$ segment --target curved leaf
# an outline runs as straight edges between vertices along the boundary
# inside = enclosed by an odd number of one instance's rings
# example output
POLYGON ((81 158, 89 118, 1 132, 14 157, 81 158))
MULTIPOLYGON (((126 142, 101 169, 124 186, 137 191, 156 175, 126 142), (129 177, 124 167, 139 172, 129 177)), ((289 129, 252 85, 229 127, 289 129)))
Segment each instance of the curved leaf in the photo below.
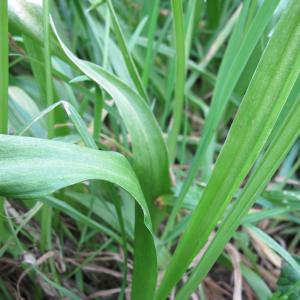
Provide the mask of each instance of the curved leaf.
MULTIPOLYGON (((162 194, 168 193, 170 188, 170 182, 168 170, 169 165, 167 149, 160 129, 150 109, 139 95, 116 77, 95 64, 77 58, 67 47, 58 34, 52 21, 52 27, 63 51, 70 61, 74 66, 102 87, 113 97, 131 137, 134 155, 134 168, 137 174, 147 200, 153 199, 162 194)), ((9 15, 10 25, 39 42, 42 42, 42 16, 41 1, 37 0, 29 0, 23 1, 11 0, 9 4, 9 15)), ((54 52, 62 57, 57 46, 54 52)))
MULTIPOLYGON (((60 47, 53 39, 53 52, 66 62, 72 65, 78 69, 107 91, 113 98, 123 119, 131 138, 133 150, 133 158, 134 168, 146 198, 151 217, 154 215, 155 206, 153 200, 158 196, 169 192, 170 186, 168 154, 160 129, 150 109, 139 95, 117 78, 95 64, 79 59, 67 48, 58 35, 53 23, 53 29, 60 44, 60 47)), ((155 287, 157 270, 156 263, 156 254, 152 237, 143 225, 143 217, 138 207, 137 209, 139 215, 136 219, 135 231, 135 244, 143 247, 138 250, 148 256, 140 257, 135 256, 135 267, 133 277, 133 299, 139 299, 143 295, 144 299, 153 299, 153 292, 155 287), (148 269, 148 273, 144 275, 144 268, 148 269)), ((32 22, 32 26, 40 27, 42 25, 37 20, 42 19, 38 16, 41 12, 41 1, 34 1, 34 13, 32 13, 32 1, 22 1, 22 6, 17 0, 11 0, 11 4, 9 12, 10 16, 10 22, 21 32, 30 36, 41 43, 42 39, 41 31, 35 29, 31 31, 28 25, 32 22), (13 7, 18 5, 18 10, 13 7), (19 9, 21 5, 23 9, 19 9)))
POLYGON ((52 193, 57 190, 82 181, 95 179, 108 181, 121 187, 132 195, 140 206, 144 214, 144 220, 146 225, 150 232, 152 231, 151 221, 149 211, 138 181, 130 165, 124 156, 115 152, 99 151, 66 143, 35 138, 0 135, 0 195, 4 196, 29 199, 41 197, 52 193))
POLYGON ((90 62, 79 59, 67 48, 60 38, 52 22, 54 32, 63 50, 70 60, 86 75, 105 89, 113 98, 117 106, 132 139, 134 167, 143 188, 145 194, 151 199, 168 192, 170 183, 168 172, 168 159, 166 147, 163 139, 161 131, 152 113, 141 97, 128 86, 113 75, 107 72, 102 68, 90 62))

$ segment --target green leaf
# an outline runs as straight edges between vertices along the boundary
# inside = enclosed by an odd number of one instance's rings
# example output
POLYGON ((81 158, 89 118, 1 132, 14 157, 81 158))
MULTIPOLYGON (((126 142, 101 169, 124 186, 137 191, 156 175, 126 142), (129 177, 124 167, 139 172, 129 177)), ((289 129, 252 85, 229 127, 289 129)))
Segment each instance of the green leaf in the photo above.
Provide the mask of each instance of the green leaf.
POLYGON ((166 271, 157 294, 157 299, 165 299, 171 289, 181 277, 188 267, 194 257, 205 244, 209 235, 223 214, 227 205, 243 180, 250 170, 269 137, 271 131, 300 72, 300 58, 298 54, 300 43, 300 2, 296 0, 290 2, 290 6, 285 11, 275 30, 252 79, 238 112, 231 127, 225 143, 217 160, 214 170, 182 238, 177 247, 169 266, 166 271))
MULTIPOLYGON (((135 265, 135 271, 138 275, 142 264, 150 264, 146 279, 141 278, 140 281, 144 283, 144 289, 149 289, 150 298, 154 290, 156 279, 156 252, 152 235, 151 236, 152 228, 150 214, 137 178, 130 165, 126 159, 118 153, 98 151, 60 142, 29 138, 0 135, 0 195, 9 196, 19 198, 36 198, 47 195, 61 188, 86 180, 92 179, 105 180, 118 185, 130 193, 135 199, 140 206, 138 217, 136 221, 136 230, 138 233, 135 243, 139 242, 141 254, 147 252, 147 257, 145 256, 139 260, 135 255, 135 261, 139 262, 135 265)), ((139 280, 134 282, 134 284, 140 284, 139 280)), ((133 291, 140 291, 139 287, 133 291)))
MULTIPOLYGON (((283 296, 285 296, 286 297, 282 299, 291 300, 298 300, 300 296, 300 274, 293 269, 289 264, 285 264, 282 269, 281 272, 280 276, 277 283, 277 288, 283 296)), ((300 266, 300 257, 298 256, 294 256, 294 258, 298 263, 300 266)))
POLYGON ((114 31, 116 38, 122 54, 128 70, 129 74, 130 74, 133 81, 137 90, 141 96, 146 102, 148 99, 147 94, 144 86, 136 67, 132 57, 127 46, 124 35, 123 34, 119 23, 113 6, 111 0, 107 0, 107 4, 111 14, 114 31))
POLYGON ((170 160, 173 162, 176 156, 177 141, 177 137, 180 131, 182 119, 182 114, 184 102, 184 91, 186 72, 186 65, 185 42, 184 22, 183 13, 183 7, 182 0, 172 0, 172 9, 174 21, 174 29, 176 49, 176 69, 175 92, 175 97, 173 105, 173 123, 170 131, 168 137, 168 143, 170 156, 170 160))
POLYGON ((128 161, 120 154, 114 152, 100 151, 66 143, 35 138, 0 135, 0 159, 1 163, 0 170, 0 195, 18 198, 32 199, 44 196, 50 194, 59 189, 82 181, 95 179, 109 181, 121 187, 132 195, 142 208, 145 218, 145 223, 150 232, 152 232, 150 214, 138 181, 128 161))
POLYGON ((300 266, 294 259, 290 253, 286 250, 272 238, 267 234, 260 229, 256 227, 252 226, 247 226, 247 228, 251 231, 257 236, 272 249, 280 255, 284 260, 290 264, 290 265, 299 276, 300 274, 300 266))
MULTIPOLYGON (((135 170, 141 183, 144 192, 147 198, 153 199, 162 194, 168 193, 170 188, 170 182, 168 170, 168 155, 161 131, 149 107, 145 104, 143 99, 134 91, 123 82, 102 68, 92 63, 77 58, 67 47, 58 34, 54 24, 52 22, 52 27, 63 51, 67 55, 68 59, 65 56, 65 62, 70 63, 106 90, 114 99, 131 137, 134 152, 135 170)), ((25 34, 31 36, 36 42, 41 42, 42 38, 42 12, 40 2, 24 1, 11 0, 9 4, 9 16, 10 24, 25 34)), ((64 56, 56 46, 55 51, 60 57, 64 56)))
POLYGON ((268 300, 271 295, 271 291, 270 290, 266 284, 259 275, 246 266, 242 264, 241 267, 241 271, 243 276, 257 296, 259 300, 268 300))
POLYGON ((175 206, 170 217, 165 230, 168 231, 172 224, 180 208, 185 196, 193 182, 199 170, 205 159, 205 155, 217 129, 235 86, 248 60, 264 30, 269 22, 279 0, 274 1, 265 1, 255 17, 249 29, 243 34, 250 1, 243 2, 243 8, 232 35, 225 53, 219 70, 217 79, 209 112, 204 125, 203 132, 186 179, 182 187, 175 206))
POLYGON ((63 50, 68 57, 74 64, 78 68, 86 75, 105 89, 113 98, 117 106, 131 136, 134 155, 134 167, 143 188, 144 193, 151 199, 169 192, 170 182, 168 172, 168 158, 166 148, 161 131, 152 113, 141 97, 137 94, 125 84, 113 75, 107 72, 102 68, 90 62, 79 59, 67 48, 60 38, 53 23, 53 29, 63 50))
POLYGON ((250 178, 247 184, 228 215, 221 225, 214 238, 207 250, 202 259, 193 272, 190 278, 178 295, 182 297, 189 295, 198 285, 199 283, 205 276, 223 250, 226 244, 234 233, 257 198, 261 193, 293 145, 300 133, 300 121, 299 117, 300 111, 300 96, 297 101, 295 101, 284 121, 280 126, 274 128, 276 131, 273 141, 262 158, 255 171, 250 178))
MULTIPOLYGON (((162 194, 169 193, 170 187, 169 168, 168 155, 161 131, 150 109, 139 95, 116 77, 95 64, 77 58, 65 45, 59 37, 53 23, 53 29, 59 42, 53 39, 53 54, 57 55, 67 63, 78 69, 107 91, 113 98, 130 135, 133 151, 133 163, 135 172, 140 182, 150 211, 151 217, 155 215, 154 211, 156 210, 154 203, 155 198, 162 194)), ((142 295, 146 294, 148 299, 152 299, 153 291, 155 287, 157 270, 156 265, 156 256, 152 237, 143 224, 143 216, 140 210, 139 215, 136 219, 136 238, 135 243, 140 245, 139 252, 147 254, 147 257, 141 257, 135 260, 135 267, 133 283, 133 298, 139 299, 142 295), (149 271, 146 275, 144 271, 144 267, 149 271)), ((37 42, 41 43, 42 39, 41 20, 41 8, 40 3, 29 1, 22 1, 21 5, 18 1, 12 0, 10 4, 9 13, 11 24, 24 34, 28 35, 37 42)))

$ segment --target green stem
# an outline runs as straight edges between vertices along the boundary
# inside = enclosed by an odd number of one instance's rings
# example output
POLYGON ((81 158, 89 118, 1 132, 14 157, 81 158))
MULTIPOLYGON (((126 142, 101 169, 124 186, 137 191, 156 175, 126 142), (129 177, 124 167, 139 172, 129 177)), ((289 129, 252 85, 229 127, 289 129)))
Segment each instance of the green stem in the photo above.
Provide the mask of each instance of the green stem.
POLYGON ((96 142, 98 141, 101 129, 101 117, 103 106, 103 94, 100 88, 96 87, 95 93, 94 104, 95 102, 94 111, 94 122, 93 137, 96 142))
MULTIPOLYGON (((5 134, 8 132, 8 9, 7 0, 0 0, 0 133, 5 134)), ((4 207, 4 198, 0 198, 0 241, 4 239, 6 235, 7 231, 5 225, 6 223, 4 219, 5 214, 4 207)))
POLYGON ((144 224, 144 220, 143 213, 140 207, 136 203, 135 208, 135 230, 134 237, 135 235, 134 244, 134 267, 133 272, 132 291, 131 300, 153 300, 157 277, 157 273, 156 252, 153 242, 151 234, 144 224))
POLYGON ((0 133, 6 134, 8 131, 8 15, 7 17, 8 11, 7 0, 1 0, 0 3, 0 73, 0 129, 0 133))
MULTIPOLYGON (((43 0, 43 17, 44 39, 44 60, 45 68, 46 90, 46 94, 47 106, 53 105, 53 94, 52 75, 51 60, 50 21, 50 0, 43 0)), ((52 208, 46 204, 42 209, 41 234, 41 250, 43 251, 51 249, 51 238, 52 216, 52 208)), ((48 127, 48 138, 54 138, 54 112, 50 111, 48 115, 47 121, 48 127)))
POLYGON ((186 72, 186 65, 185 44, 184 23, 182 3, 182 0, 172 0, 172 9, 174 20, 175 41, 176 45, 176 69, 175 92, 175 97, 173 105, 173 123, 170 131, 168 137, 168 142, 170 158, 170 161, 173 162, 175 158, 176 154, 177 138, 180 131, 182 116, 184 100, 184 91, 186 72))

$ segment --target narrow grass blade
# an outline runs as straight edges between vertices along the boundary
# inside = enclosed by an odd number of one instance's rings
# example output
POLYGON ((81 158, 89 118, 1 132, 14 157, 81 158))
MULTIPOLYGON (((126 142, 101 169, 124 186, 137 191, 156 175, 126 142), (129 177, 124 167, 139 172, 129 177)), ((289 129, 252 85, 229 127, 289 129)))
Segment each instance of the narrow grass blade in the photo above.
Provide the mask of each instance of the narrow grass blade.
POLYGON ((148 33, 148 45, 146 55, 146 60, 145 65, 143 70, 142 79, 145 86, 146 87, 147 87, 149 78, 151 75, 152 70, 154 49, 153 48, 155 35, 157 26, 157 22, 159 11, 160 0, 154 0, 153 2, 151 15, 149 20, 148 33))
POLYGON ((202 259, 193 272, 189 280, 179 293, 177 297, 183 297, 183 299, 193 292, 201 281, 203 280, 207 273, 223 250, 226 244, 240 224, 247 213, 267 184, 280 164, 287 154, 300 134, 300 121, 299 117, 300 111, 300 96, 286 117, 284 121, 278 129, 276 136, 261 160, 261 162, 249 180, 242 193, 237 200, 229 214, 221 225, 213 241, 212 241, 202 259))
POLYGON ((44 203, 63 212, 68 215, 73 219, 79 222, 85 226, 87 226, 100 232, 102 232, 106 234, 112 238, 115 242, 121 243, 122 241, 120 236, 115 232, 109 228, 97 222, 83 214, 73 207, 65 202, 58 199, 52 196, 48 196, 40 200, 44 203))
MULTIPOLYGON (((37 202, 34 206, 34 207, 29 210, 23 218, 21 222, 15 231, 16 236, 23 228, 34 216, 43 206, 44 205, 40 202, 37 202)), ((9 246, 13 236, 10 236, 6 241, 2 248, 0 248, 0 256, 1 258, 6 251, 9 246)))
POLYGON ((146 101, 148 100, 148 97, 144 86, 139 74, 132 57, 129 51, 119 23, 113 6, 111 0, 107 0, 107 4, 109 8, 111 15, 114 31, 117 40, 125 61, 129 72, 138 92, 142 98, 146 101))
POLYGON ((170 157, 170 161, 173 162, 175 158, 176 154, 177 142, 177 137, 180 131, 182 120, 182 114, 184 103, 184 91, 186 72, 186 66, 185 43, 184 22, 183 13, 182 0, 172 0, 172 9, 174 21, 174 30, 176 49, 176 69, 175 92, 175 97, 173 105, 173 122, 170 131, 168 135, 168 146, 170 157))
MULTIPOLYGON (((0 133, 5 134, 8 132, 8 71, 8 5, 7 0, 2 0, 4 1, 0 1, 0 133)), ((5 239, 6 234, 5 223, 7 223, 3 221, 3 216, 5 215, 4 208, 4 199, 0 198, 0 240, 5 239)))
POLYGON ((249 29, 245 34, 243 39, 243 29, 245 25, 249 5, 249 1, 245 1, 243 9, 238 20, 221 65, 218 75, 215 87, 211 106, 203 128, 203 133, 198 145, 197 150, 185 181, 181 189, 175 206, 169 219, 166 227, 164 237, 172 226, 175 218, 182 204, 183 200, 194 180, 198 172, 200 167, 204 162, 205 154, 214 136, 222 116, 228 103, 234 88, 245 66, 258 41, 270 20, 279 0, 275 1, 265 1, 253 21, 249 29))
POLYGON ((230 129, 228 136, 216 163, 213 173, 185 232, 177 247, 157 294, 157 299, 164 299, 188 267, 193 258, 204 245, 209 235, 223 214, 226 207, 242 181, 248 173, 268 139, 268 138, 299 74, 300 68, 300 59, 298 52, 300 45, 300 20, 298 16, 300 12, 300 1, 291 1, 276 28, 253 77, 238 112, 230 129))
MULTIPOLYGON (((53 93, 52 76, 51 55, 50 24, 49 20, 50 12, 50 0, 43 0, 43 22, 44 44, 44 59, 45 75, 46 85, 45 83, 46 91, 46 101, 48 107, 53 103, 53 93)), ((53 214, 51 207, 45 205, 42 209, 41 237, 40 246, 42 251, 49 250, 52 248, 51 235, 52 220, 53 214)), ((54 115, 51 110, 47 116, 48 134, 48 138, 54 138, 54 115)))
POLYGON ((290 253, 286 250, 272 238, 267 234, 258 228, 253 226, 248 226, 245 227, 252 232, 272 249, 280 255, 286 262, 290 264, 293 269, 300 275, 300 266, 298 262, 294 259, 290 253))
POLYGON ((7 133, 8 129, 8 13, 7 0, 0 1, 0 73, 1 71, 0 78, 0 133, 7 133))
POLYGON ((85 124, 81 117, 77 111, 73 106, 73 105, 66 101, 62 100, 53 104, 42 111, 35 117, 31 120, 32 121, 18 132, 18 135, 22 135, 26 133, 33 125, 34 124, 42 118, 46 116, 47 114, 55 109, 60 106, 62 106, 65 111, 77 130, 83 141, 86 146, 94 149, 98 149, 96 144, 94 140, 91 137, 85 124))
POLYGON ((185 30, 186 34, 185 35, 185 50, 186 60, 188 60, 192 44, 192 41, 195 36, 194 35, 197 25, 201 17, 202 12, 203 8, 204 5, 203 0, 193 0, 188 2, 188 6, 186 15, 185 16, 185 30))
POLYGON ((241 268, 242 274, 245 279, 257 296, 259 300, 269 300, 272 295, 271 291, 267 285, 259 275, 243 264, 241 264, 241 268))

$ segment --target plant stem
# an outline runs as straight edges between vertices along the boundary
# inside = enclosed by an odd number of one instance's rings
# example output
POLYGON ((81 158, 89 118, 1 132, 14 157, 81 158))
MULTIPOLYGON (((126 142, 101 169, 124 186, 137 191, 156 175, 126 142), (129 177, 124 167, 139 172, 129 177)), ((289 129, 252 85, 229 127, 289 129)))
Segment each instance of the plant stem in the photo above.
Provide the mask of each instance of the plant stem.
POLYGON ((168 144, 169 148, 170 162, 174 161, 176 155, 176 151, 177 137, 180 131, 181 123, 182 119, 182 115, 184 100, 184 89, 186 73, 186 64, 185 45, 184 22, 183 15, 182 0, 172 0, 172 9, 174 20, 175 41, 176 45, 176 69, 175 92, 175 97, 173 105, 173 123, 170 131, 168 137, 168 144))
MULTIPOLYGON (((7 134, 8 130, 8 9, 7 0, 0 0, 0 134, 7 134)), ((5 239, 6 233, 4 215, 5 217, 4 204, 4 198, 0 198, 0 240, 5 239)))
MULTIPOLYGON (((51 56, 50 28, 49 15, 50 17, 50 0, 43 0, 43 17, 44 39, 44 60, 45 68, 46 90, 46 94, 47 106, 53 105, 53 90, 52 79, 51 56)), ((42 209, 41 237, 41 250, 44 251, 51 248, 51 238, 52 216, 52 207, 45 205, 42 209)), ((48 129, 48 138, 54 138, 54 113, 52 110, 48 115, 47 121, 48 129)))
POLYGON ((6 134, 8 131, 8 28, 7 5, 7 0, 1 0, 0 3, 0 73, 0 129, 0 133, 6 134))
POLYGON ((93 137, 96 142, 98 141, 101 130, 101 118, 103 106, 103 94, 99 87, 96 87, 95 93, 94 104, 94 124, 93 137))

